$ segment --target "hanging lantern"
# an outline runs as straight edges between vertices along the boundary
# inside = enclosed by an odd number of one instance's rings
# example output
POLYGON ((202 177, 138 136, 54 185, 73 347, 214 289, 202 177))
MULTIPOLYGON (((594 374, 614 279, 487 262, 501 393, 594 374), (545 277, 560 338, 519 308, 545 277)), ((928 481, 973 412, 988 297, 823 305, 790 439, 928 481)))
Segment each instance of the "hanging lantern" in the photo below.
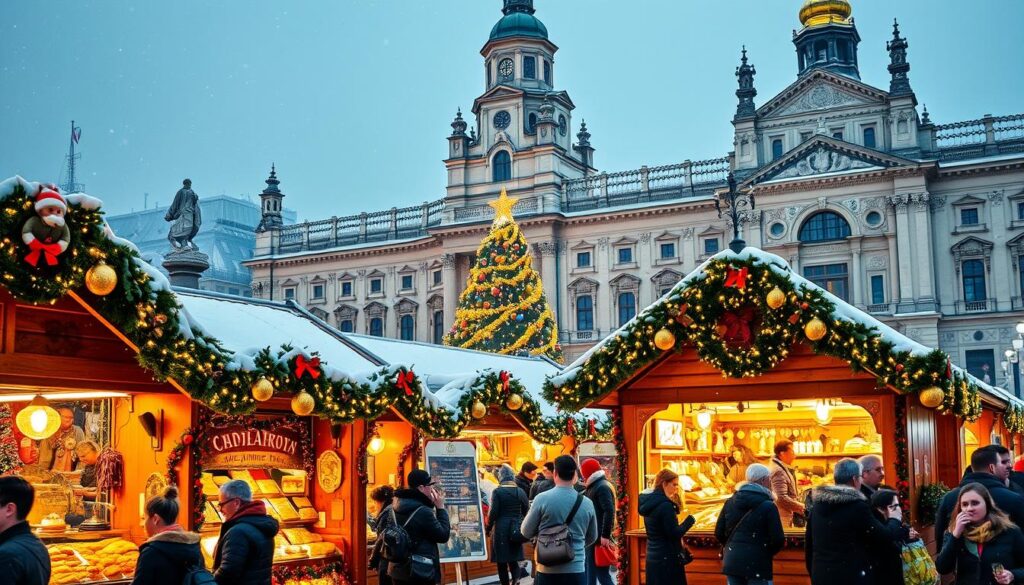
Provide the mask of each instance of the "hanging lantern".
POLYGON ((473 403, 471 413, 472 417, 476 419, 482 419, 487 413, 487 408, 485 404, 481 401, 478 400, 473 403))
POLYGON ((520 394, 516 393, 511 393, 506 401, 506 405, 508 409, 513 411, 518 410, 522 407, 523 403, 523 398, 520 394))
POLYGON ((262 377, 251 386, 252 397, 256 400, 261 402, 269 399, 273 396, 274 390, 273 384, 265 377, 262 377))
POLYGON ((804 326, 804 331, 807 338, 812 341, 817 341, 823 338, 827 332, 827 328, 824 322, 815 317, 804 326))
POLYGON ((117 275, 116 271, 104 262, 100 261, 89 269, 85 276, 85 283, 88 290, 93 294, 99 296, 105 296, 111 293, 115 289, 117 282, 117 275))
POLYGON ((48 401, 40 395, 36 395, 30 403, 17 414, 16 425, 23 435, 34 440, 41 440, 49 438, 56 433, 60 426, 61 420, 59 413, 49 405, 48 401))
POLYGON ((918 396, 923 406, 930 408, 936 408, 942 405, 945 398, 945 394, 943 390, 936 386, 931 386, 921 390, 918 396))
POLYGON ((371 439, 367 445, 367 452, 371 455, 376 455, 380 453, 384 450, 385 445, 384 441, 380 437, 375 435, 371 439))
POLYGON ((300 391, 300 393, 294 396, 291 401, 291 407, 294 413, 299 416, 306 416, 312 413, 315 407, 315 400, 311 395, 304 391, 300 391))
POLYGON ((821 425, 826 425, 830 423, 832 419, 832 406, 828 402, 823 400, 818 402, 815 409, 815 420, 821 425))
POLYGON ((778 287, 774 287, 768 294, 766 297, 766 302, 769 307, 774 310, 779 308, 786 302, 786 294, 778 287))
POLYGON ((665 351, 672 349, 675 345, 676 341, 674 334, 667 328, 662 328, 655 334, 654 341, 655 346, 660 350, 665 351))

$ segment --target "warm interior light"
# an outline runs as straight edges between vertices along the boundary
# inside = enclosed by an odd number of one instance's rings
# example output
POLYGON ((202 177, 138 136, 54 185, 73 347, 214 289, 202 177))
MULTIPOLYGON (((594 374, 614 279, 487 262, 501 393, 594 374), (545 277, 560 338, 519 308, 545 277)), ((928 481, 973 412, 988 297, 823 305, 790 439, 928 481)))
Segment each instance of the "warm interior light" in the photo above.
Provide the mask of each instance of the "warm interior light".
POLYGON ((0 394, 0 403, 31 402, 37 395, 48 400, 81 400, 111 398, 124 398, 129 397, 129 394, 123 392, 105 391, 82 391, 80 392, 53 392, 34 394, 0 394))
POLYGON ((382 452, 384 448, 384 441, 378 436, 374 436, 369 442, 367 446, 367 451, 372 455, 376 455, 382 452))
POLYGON ((34 440, 42 440, 53 436, 59 428, 61 421, 59 413, 49 405, 48 401, 42 395, 36 395, 27 406, 17 413, 16 424, 21 433, 34 440))
POLYGON ((815 412, 815 418, 819 424, 825 425, 832 421, 832 406, 825 401, 821 401, 816 405, 815 412))
POLYGON ((697 413, 696 418, 696 422, 699 428, 705 430, 710 427, 712 420, 712 415, 711 411, 707 410, 702 410, 697 413))

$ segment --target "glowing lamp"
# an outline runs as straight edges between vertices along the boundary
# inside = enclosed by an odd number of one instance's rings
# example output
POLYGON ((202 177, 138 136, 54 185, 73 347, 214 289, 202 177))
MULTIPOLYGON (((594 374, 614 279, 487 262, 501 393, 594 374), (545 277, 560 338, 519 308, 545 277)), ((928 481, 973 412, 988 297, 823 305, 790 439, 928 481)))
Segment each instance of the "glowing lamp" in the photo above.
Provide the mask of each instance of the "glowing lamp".
POLYGON ((1017 323, 1015 328, 1017 333, 1023 335, 1024 335, 1024 322, 1020 322, 1018 323, 1017 323))
POLYGON ((700 429, 705 430, 709 428, 711 424, 712 420, 712 411, 704 409, 697 412, 695 419, 697 425, 700 429))
POLYGON ((372 455, 376 455, 382 452, 384 448, 385 444, 383 440, 378 436, 374 436, 369 442, 367 446, 367 452, 372 455))
POLYGON ((820 401, 816 406, 815 413, 815 418, 818 423, 822 425, 826 425, 830 423, 832 419, 832 410, 831 405, 824 401, 820 401))
POLYGON ((17 414, 16 425, 23 435, 34 440, 42 440, 50 437, 56 433, 59 428, 61 421, 59 413, 49 405, 48 401, 40 395, 36 395, 28 405, 17 414))

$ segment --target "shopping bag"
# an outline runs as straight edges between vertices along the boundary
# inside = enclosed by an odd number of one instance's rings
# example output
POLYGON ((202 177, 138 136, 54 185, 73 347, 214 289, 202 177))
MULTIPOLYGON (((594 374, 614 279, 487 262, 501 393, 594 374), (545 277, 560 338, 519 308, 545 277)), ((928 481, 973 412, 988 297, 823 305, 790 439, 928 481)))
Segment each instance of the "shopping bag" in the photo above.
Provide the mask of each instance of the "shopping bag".
POLYGON ((616 547, 612 546, 606 546, 599 544, 594 547, 594 559, 596 567, 608 567, 616 565, 618 560, 618 551, 616 547))
POLYGON ((905 585, 936 585, 939 581, 939 575, 933 560, 924 544, 920 539, 906 544, 902 548, 902 554, 904 578, 905 585))

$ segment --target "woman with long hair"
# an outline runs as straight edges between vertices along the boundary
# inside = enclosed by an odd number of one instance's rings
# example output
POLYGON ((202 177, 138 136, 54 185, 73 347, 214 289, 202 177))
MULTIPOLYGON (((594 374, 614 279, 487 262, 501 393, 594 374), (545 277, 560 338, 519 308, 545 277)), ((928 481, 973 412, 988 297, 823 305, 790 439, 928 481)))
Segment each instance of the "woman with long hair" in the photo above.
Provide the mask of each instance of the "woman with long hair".
POLYGON ((1024 535, 994 503, 989 490, 979 483, 970 483, 960 489, 947 531, 944 536, 941 549, 936 559, 936 568, 942 574, 956 573, 955 585, 1006 585, 1010 583, 1024 581, 1024 535))
POLYGON ((519 562, 524 560, 523 541, 520 527, 529 507, 528 494, 517 484, 515 470, 507 464, 503 464, 497 473, 498 486, 492 493, 487 525, 491 536, 491 560, 496 564, 501 585, 510 585, 518 582, 521 574, 519 562))
MULTIPOLYGON (((871 496, 870 501, 872 512, 876 517, 886 528, 895 540, 902 545, 918 538, 918 533, 914 529, 904 525, 901 506, 897 492, 887 489, 879 489, 871 496)), ((875 576, 876 582, 880 585, 904 585, 902 552, 893 552, 885 551, 876 566, 875 576)))
POLYGON ((647 537, 646 555, 646 585, 686 585, 686 578, 683 558, 684 550, 682 538, 696 521, 691 514, 680 524, 677 519, 680 509, 679 488, 679 475, 668 469, 663 469, 656 476, 653 489, 641 493, 639 497, 639 512, 644 518, 647 537))
POLYGON ((163 495, 150 498, 145 504, 145 529, 149 538, 141 546, 132 585, 181 585, 191 567, 205 568, 204 560, 199 546, 200 538, 199 534, 185 531, 177 520, 179 512, 178 489, 173 486, 166 488, 163 495))
POLYGON ((373 522, 374 531, 377 537, 371 556, 369 565, 370 569, 377 570, 380 585, 391 585, 392 581, 388 575, 388 561, 381 556, 383 542, 382 533, 393 521, 392 505, 395 491, 391 485, 381 485, 371 490, 370 497, 377 505, 378 512, 373 522))

